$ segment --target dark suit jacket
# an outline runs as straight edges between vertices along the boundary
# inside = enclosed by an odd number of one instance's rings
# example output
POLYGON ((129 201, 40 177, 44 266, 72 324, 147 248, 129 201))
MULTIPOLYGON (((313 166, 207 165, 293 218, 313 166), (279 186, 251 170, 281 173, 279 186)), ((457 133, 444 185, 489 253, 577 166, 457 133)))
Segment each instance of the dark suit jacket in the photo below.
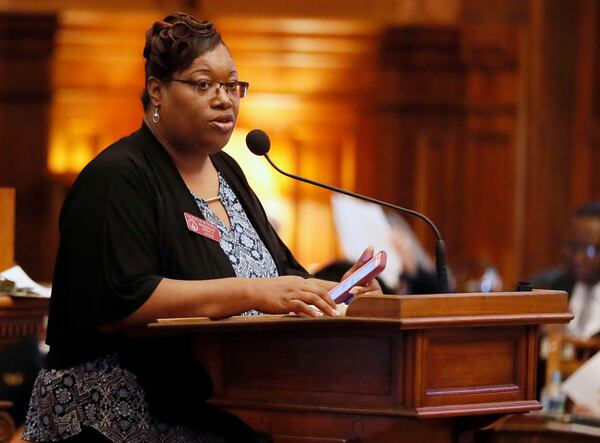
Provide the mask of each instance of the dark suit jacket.
POLYGON ((570 297, 576 282, 575 277, 565 269, 560 267, 547 270, 533 276, 531 280, 534 288, 566 291, 570 297))

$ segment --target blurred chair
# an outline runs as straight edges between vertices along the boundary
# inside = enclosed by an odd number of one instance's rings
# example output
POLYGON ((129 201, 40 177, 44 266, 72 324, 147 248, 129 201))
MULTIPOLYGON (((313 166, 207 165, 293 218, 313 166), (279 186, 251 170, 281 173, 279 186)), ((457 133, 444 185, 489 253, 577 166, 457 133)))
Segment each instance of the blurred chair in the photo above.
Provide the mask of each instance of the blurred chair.
POLYGON ((547 346, 547 357, 545 377, 546 385, 550 382, 552 375, 555 371, 559 371, 564 379, 570 376, 590 358, 600 351, 600 337, 594 337, 587 339, 582 339, 553 331, 547 336, 545 346, 547 346))

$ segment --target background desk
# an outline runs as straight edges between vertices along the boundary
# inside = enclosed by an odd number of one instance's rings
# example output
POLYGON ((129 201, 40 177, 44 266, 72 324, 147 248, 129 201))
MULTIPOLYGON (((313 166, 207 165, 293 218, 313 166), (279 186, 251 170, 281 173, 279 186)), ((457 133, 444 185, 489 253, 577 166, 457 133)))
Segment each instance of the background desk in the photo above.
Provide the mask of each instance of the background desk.
POLYGON ((478 441, 482 443, 583 443, 600 442, 600 427, 595 427, 578 424, 548 420, 543 417, 536 414, 526 414, 522 415, 512 415, 507 417, 494 425, 492 430, 481 432, 478 441))

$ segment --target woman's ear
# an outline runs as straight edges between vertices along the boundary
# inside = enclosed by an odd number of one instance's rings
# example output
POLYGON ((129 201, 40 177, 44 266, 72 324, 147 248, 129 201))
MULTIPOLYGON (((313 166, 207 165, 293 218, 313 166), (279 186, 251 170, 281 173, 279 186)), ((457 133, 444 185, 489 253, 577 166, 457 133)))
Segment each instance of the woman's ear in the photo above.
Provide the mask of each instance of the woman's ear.
POLYGON ((156 105, 161 103, 162 94, 162 90, 164 86, 162 82, 155 77, 151 76, 147 80, 147 84, 146 88, 147 88, 148 95, 152 104, 156 105))

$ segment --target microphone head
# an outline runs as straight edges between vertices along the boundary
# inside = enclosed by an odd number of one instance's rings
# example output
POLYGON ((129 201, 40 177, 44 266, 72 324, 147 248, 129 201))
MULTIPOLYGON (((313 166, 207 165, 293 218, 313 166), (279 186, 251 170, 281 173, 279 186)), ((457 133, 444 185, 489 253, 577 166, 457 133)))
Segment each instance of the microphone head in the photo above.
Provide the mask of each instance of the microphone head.
POLYGON ((270 141, 268 135, 263 131, 259 129, 253 129, 247 134, 246 139, 246 144, 250 151, 256 155, 261 156, 267 154, 270 148, 270 141))

